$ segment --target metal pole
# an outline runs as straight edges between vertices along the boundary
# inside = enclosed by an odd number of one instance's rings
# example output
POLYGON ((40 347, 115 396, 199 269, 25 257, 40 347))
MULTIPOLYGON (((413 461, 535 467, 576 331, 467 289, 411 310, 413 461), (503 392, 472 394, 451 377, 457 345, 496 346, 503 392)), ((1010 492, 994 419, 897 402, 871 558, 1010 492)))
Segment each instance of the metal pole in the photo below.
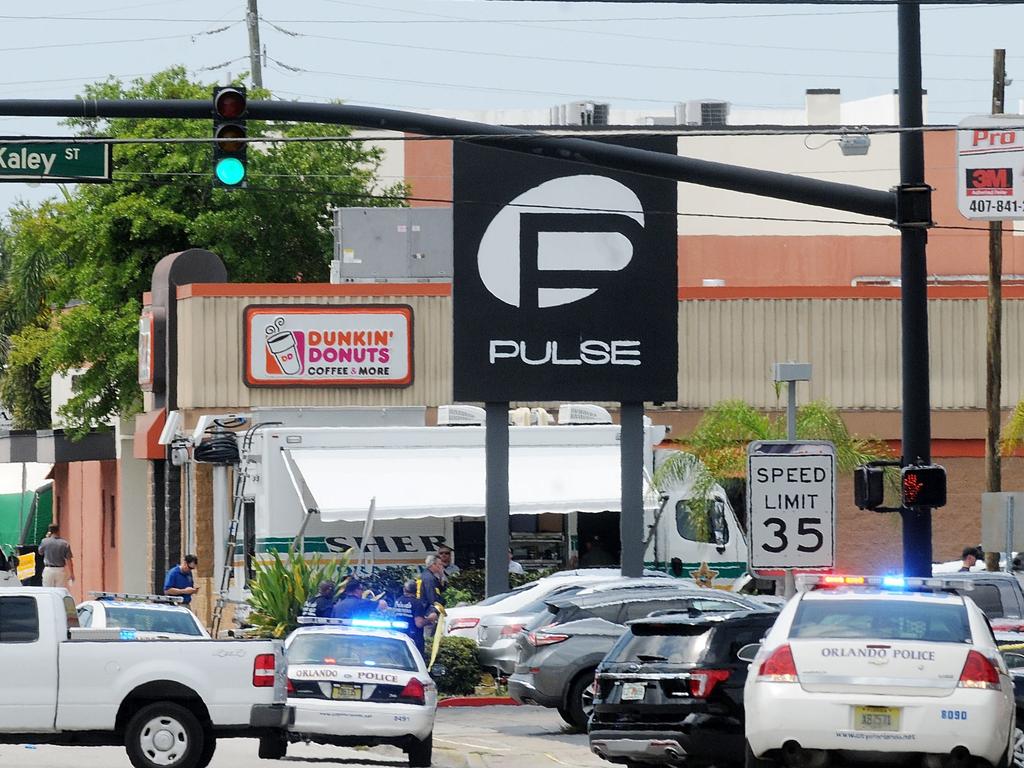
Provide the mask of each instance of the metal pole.
POLYGON ((1006 557, 1005 568, 1006 572, 1012 572, 1014 529, 1014 515, 1015 501, 1014 496, 1010 495, 1006 497, 1006 557))
POLYGON ((787 407, 787 439, 794 442, 797 438, 796 424, 797 410, 797 402, 796 381, 792 380, 788 382, 787 389, 788 398, 787 407))
MULTIPOLYGON (((903 463, 930 463, 931 434, 930 425, 929 359, 926 250, 927 236, 925 228, 906 225, 900 220, 901 240, 902 391, 902 441, 903 463)), ((915 0, 901 0, 898 5, 899 69, 899 107, 901 128, 918 128, 923 127, 921 57, 920 4, 915 0)), ((930 576, 932 563, 931 508, 902 509, 904 574, 916 577, 930 576)), ((923 132, 911 130, 900 134, 900 174, 902 187, 925 185, 923 132)))
POLYGON ((263 86, 260 52, 259 25, 259 16, 257 8, 257 0, 247 0, 247 9, 246 20, 248 31, 250 54, 251 77, 253 85, 258 88, 262 88, 263 86))
POLYGON ((486 491, 485 588, 487 597, 509 591, 508 561, 510 508, 509 503, 509 453, 508 402, 489 402, 485 404, 486 418, 485 435, 486 491))
POLYGON ((212 470, 212 504, 214 560, 212 573, 217 577, 222 574, 226 563, 227 528, 229 519, 230 498, 228 467, 224 465, 213 465, 212 470))
POLYGON ((623 577, 639 577, 643 575, 644 559, 644 514, 643 491, 644 447, 644 407, 642 402, 624 402, 620 406, 621 493, 620 532, 621 554, 621 573, 623 577))

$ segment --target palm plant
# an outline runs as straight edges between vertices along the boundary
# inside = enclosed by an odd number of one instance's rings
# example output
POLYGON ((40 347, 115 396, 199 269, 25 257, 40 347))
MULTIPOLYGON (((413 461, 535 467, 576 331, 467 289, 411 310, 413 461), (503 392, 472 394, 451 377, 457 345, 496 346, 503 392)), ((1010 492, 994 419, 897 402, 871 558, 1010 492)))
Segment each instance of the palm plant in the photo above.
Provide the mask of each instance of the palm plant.
POLYGON ((327 559, 315 555, 309 559, 291 547, 284 560, 278 550, 272 550, 270 560, 255 562, 255 579, 250 584, 250 597, 248 601, 252 609, 247 620, 254 628, 254 634, 263 637, 282 638, 298 626, 297 619, 304 603, 318 592, 320 581, 332 581, 336 586, 335 598, 342 593, 349 570, 349 557, 346 553, 327 559))

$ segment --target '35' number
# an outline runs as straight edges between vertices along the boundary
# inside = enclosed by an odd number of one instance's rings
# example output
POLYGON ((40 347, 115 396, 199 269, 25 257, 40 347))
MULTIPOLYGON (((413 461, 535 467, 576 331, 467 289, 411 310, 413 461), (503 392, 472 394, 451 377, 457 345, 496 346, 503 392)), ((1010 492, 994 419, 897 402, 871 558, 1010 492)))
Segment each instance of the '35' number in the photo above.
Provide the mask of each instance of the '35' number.
MULTIPOLYGON (((822 521, 820 517, 802 517, 797 520, 797 529, 796 536, 801 537, 811 537, 815 543, 808 545, 799 542, 796 547, 798 551, 807 553, 816 552, 821 549, 824 543, 824 538, 820 528, 822 521)), ((772 517, 764 520, 764 526, 775 529, 770 533, 777 542, 767 542, 760 545, 766 552, 777 553, 785 551, 789 546, 789 540, 786 521, 777 517, 772 517)))

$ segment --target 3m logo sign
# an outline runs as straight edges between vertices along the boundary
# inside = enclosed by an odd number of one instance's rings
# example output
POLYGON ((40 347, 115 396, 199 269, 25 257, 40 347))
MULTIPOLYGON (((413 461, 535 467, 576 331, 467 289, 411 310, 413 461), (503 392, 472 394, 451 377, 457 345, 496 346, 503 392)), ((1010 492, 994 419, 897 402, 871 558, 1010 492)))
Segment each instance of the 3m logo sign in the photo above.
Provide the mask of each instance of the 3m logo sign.
POLYGON ((966 196, 1013 196, 1013 172, 1011 168, 975 168, 966 170, 966 196))

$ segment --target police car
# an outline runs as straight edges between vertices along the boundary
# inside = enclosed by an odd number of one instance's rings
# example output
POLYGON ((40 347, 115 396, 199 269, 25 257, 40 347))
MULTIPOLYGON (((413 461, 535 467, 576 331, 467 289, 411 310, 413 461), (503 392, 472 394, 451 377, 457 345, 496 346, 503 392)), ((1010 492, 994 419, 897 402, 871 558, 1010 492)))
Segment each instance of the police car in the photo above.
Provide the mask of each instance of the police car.
MULTIPOLYGON (((288 668, 288 704, 295 709, 294 723, 290 726, 289 740, 342 746, 393 745, 405 750, 413 768, 431 765, 433 728, 437 703, 437 689, 430 677, 425 663, 411 639, 403 632, 404 622, 372 619, 299 619, 301 626, 286 639, 285 652, 288 668)), ((282 738, 275 743, 261 741, 260 756, 271 759, 284 757, 287 744, 282 738)))
MULTIPOLYGON (((744 690, 747 768, 781 765, 826 765, 833 756, 849 761, 923 757, 924 766, 988 764, 1005 768, 1012 760, 1014 743, 1014 686, 984 614, 971 599, 942 590, 970 591, 969 581, 931 578, 820 576, 787 604, 753 658, 744 690)), ((740 654, 749 658, 754 650, 747 646, 740 654)))
POLYGON ((90 592, 95 599, 80 603, 77 607, 79 626, 90 628, 117 628, 135 630, 135 639, 173 639, 190 640, 209 639, 210 635, 193 612, 182 603, 182 597, 108 592, 90 592))

